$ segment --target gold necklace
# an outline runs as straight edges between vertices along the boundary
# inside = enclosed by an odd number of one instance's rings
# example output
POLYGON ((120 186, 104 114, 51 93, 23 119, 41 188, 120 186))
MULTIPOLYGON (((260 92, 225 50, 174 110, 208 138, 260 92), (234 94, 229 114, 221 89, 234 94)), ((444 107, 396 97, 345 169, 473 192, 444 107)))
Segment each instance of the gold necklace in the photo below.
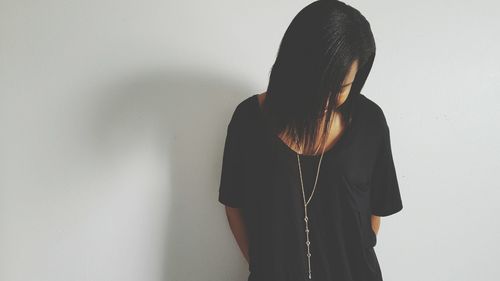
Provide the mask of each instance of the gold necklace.
MULTIPOLYGON (((307 253, 306 255, 308 259, 308 276, 311 280, 311 264, 310 260, 311 256, 310 248, 309 231, 310 233, 308 222, 309 219, 307 213, 307 206, 312 198, 316 187, 319 175, 322 160, 325 150, 326 142, 324 142, 322 151, 321 156, 319 160, 316 176, 314 184, 313 189, 309 198, 306 202, 305 195, 301 165, 300 162, 300 157, 299 153, 296 153, 297 156, 298 166, 300 176, 302 195, 304 206, 304 215, 305 227, 306 239, 307 253)), ((298 144, 298 137, 295 133, 296 141, 298 144)), ((335 120, 335 114, 334 117, 335 120)))

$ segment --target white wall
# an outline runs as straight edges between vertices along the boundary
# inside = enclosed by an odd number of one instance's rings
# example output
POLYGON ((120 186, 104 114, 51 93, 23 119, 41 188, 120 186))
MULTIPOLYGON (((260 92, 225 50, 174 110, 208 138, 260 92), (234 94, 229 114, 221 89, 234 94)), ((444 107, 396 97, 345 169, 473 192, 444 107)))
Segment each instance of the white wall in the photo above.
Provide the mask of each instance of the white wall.
MULTIPOLYGON (((310 1, 56 1, 26 1, 0 0, 0 281, 137 280, 151 281, 246 280, 247 268, 227 225, 222 205, 216 202, 226 124, 235 105, 244 98, 265 90, 269 71, 283 33, 293 16, 310 1)), ((376 60, 363 92, 384 108, 390 124, 393 149, 405 209, 399 214, 383 219, 376 248, 385 280, 478 280, 491 281, 500 275, 498 264, 500 228, 498 221, 500 186, 498 179, 500 132, 500 74, 499 5, 493 1, 346 1, 363 12, 371 23, 378 49, 376 60)))

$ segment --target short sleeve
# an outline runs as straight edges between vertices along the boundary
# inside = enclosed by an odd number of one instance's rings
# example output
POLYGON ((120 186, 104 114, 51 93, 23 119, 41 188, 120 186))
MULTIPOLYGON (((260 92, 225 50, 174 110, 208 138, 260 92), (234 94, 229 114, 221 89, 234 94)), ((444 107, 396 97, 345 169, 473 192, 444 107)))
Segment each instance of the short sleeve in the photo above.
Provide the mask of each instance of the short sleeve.
POLYGON ((243 186, 244 167, 243 154, 241 148, 240 134, 239 133, 241 129, 238 114, 238 107, 234 112, 232 117, 227 127, 226 135, 223 154, 222 166, 219 189, 218 201, 223 204, 235 208, 240 208, 243 206, 244 198, 243 186))
POLYGON ((378 216, 388 216, 398 212, 403 208, 396 171, 391 149, 390 132, 385 117, 382 116, 383 122, 383 131, 381 140, 379 144, 374 164, 372 178, 371 201, 371 213, 378 216))

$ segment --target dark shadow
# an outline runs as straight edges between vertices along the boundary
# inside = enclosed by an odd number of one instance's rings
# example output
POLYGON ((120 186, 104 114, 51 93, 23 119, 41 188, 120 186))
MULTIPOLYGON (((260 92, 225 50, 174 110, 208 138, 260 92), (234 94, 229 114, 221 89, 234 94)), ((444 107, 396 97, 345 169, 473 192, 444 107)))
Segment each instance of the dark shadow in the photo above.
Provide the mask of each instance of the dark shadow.
MULTIPOLYGON (((151 208, 152 217, 145 217, 144 227, 155 227, 142 230, 143 238, 152 235, 150 245, 163 247, 163 255, 158 261, 156 256, 151 259, 160 269, 164 281, 203 280, 246 280, 248 273, 248 265, 239 251, 227 224, 223 205, 217 201, 223 149, 227 125, 233 111, 238 103, 253 94, 249 84, 233 77, 223 77, 213 73, 197 73, 190 69, 171 72, 153 71, 149 73, 133 74, 105 87, 102 100, 98 102, 95 118, 90 128, 94 147, 101 157, 120 157, 120 153, 142 146, 148 146, 159 153, 158 158, 164 161, 158 168, 162 178, 160 186, 136 185, 154 204, 151 208)), ((137 227, 138 223, 134 222, 129 227, 137 227)))

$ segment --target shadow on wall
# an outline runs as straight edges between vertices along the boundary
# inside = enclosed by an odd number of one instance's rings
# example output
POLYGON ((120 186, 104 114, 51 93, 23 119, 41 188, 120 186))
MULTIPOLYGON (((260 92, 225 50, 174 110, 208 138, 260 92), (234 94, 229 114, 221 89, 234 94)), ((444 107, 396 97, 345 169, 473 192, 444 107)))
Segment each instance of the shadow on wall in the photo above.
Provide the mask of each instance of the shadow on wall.
MULTIPOLYGON (((223 149, 227 125, 237 104, 254 93, 250 92, 250 86, 235 79, 207 73, 194 73, 190 71, 177 71, 173 73, 163 73, 158 71, 123 78, 115 84, 106 87, 96 108, 89 132, 94 150, 98 155, 119 162, 123 154, 142 146, 142 149, 152 150, 161 163, 155 167, 155 173, 142 176, 157 179, 149 182, 127 184, 128 189, 133 188, 140 207, 128 206, 142 210, 132 218, 121 217, 116 220, 130 220, 125 230, 135 234, 126 238, 133 244, 131 255, 138 254, 137 259, 148 259, 149 268, 156 270, 161 280, 220 280, 221 274, 244 280, 247 275, 247 266, 242 256, 230 246, 237 248, 228 228, 223 208, 217 200, 223 149), (241 269, 230 264, 230 259, 234 260, 235 254, 241 257, 241 269), (223 264, 234 269, 233 273, 228 272, 223 264)), ((119 200, 119 190, 108 191, 110 200, 119 200)), ((122 237, 127 234, 121 229, 116 235, 122 237)))

